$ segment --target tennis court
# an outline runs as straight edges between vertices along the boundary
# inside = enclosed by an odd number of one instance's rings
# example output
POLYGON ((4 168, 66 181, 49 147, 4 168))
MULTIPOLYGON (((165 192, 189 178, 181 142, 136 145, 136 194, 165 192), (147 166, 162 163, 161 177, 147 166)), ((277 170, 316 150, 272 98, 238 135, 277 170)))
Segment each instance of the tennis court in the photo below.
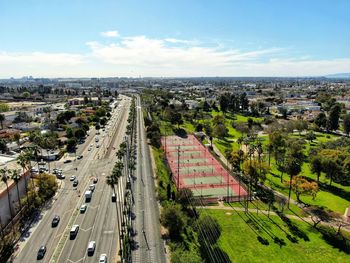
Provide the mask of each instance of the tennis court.
POLYGON ((230 174, 221 164, 218 160, 213 157, 209 150, 200 143, 195 136, 189 135, 188 137, 184 138, 176 136, 170 136, 162 137, 162 144, 165 151, 168 162, 173 175, 173 179, 178 189, 184 188, 188 188, 192 190, 195 197, 202 197, 210 201, 216 201, 219 199, 234 201, 241 197, 246 196, 246 191, 230 174))

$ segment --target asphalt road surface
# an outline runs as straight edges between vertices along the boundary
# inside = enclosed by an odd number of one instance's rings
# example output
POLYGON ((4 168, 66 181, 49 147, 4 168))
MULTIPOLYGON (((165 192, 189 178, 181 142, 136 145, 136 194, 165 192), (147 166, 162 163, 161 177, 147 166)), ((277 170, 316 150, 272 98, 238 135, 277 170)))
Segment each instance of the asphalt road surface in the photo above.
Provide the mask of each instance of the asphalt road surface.
POLYGON ((134 239, 137 244, 137 249, 133 251, 132 260, 134 262, 161 263, 166 262, 164 243, 161 237, 159 215, 159 211, 154 182, 154 178, 151 166, 151 160, 145 132, 140 100, 139 96, 136 103, 137 107, 137 162, 136 173, 137 179, 134 184, 133 187, 135 202, 134 210, 136 217, 133 223, 138 233, 134 239))
POLYGON ((47 251, 41 262, 98 262, 99 254, 106 253, 109 262, 114 262, 117 258, 118 243, 116 213, 115 205, 111 201, 111 188, 105 184, 105 177, 112 169, 117 158, 115 154, 125 134, 130 103, 129 98, 121 101, 118 107, 113 112, 109 127, 106 131, 96 136, 96 131, 92 130, 85 143, 78 146, 77 155, 83 155, 82 160, 77 160, 64 164, 63 159, 51 165, 51 169, 55 167, 62 169, 66 178, 61 181, 61 187, 53 202, 41 213, 39 223, 28 231, 28 235, 21 250, 13 261, 18 263, 37 262, 37 251, 41 245, 46 245, 47 251), (85 213, 81 214, 78 209, 85 201, 84 192, 92 182, 92 177, 97 177, 98 181, 91 200, 85 213), (75 239, 70 241, 69 232, 72 224, 80 224, 80 229, 75 239), (87 257, 87 247, 90 240, 96 241, 96 249, 92 257, 87 257), (51 222, 55 214, 60 216, 60 221, 57 227, 51 228, 51 222), (79 181, 79 185, 75 188, 69 180, 70 175, 75 175, 79 181), (99 148, 96 147, 95 136, 99 137, 99 148))

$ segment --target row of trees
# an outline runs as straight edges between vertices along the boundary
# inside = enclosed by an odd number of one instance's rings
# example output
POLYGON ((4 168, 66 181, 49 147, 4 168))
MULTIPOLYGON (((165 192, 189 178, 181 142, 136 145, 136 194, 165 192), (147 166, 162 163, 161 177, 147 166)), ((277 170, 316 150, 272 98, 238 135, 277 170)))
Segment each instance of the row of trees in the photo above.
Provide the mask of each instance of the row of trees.
POLYGON ((322 145, 318 148, 310 152, 313 156, 311 159, 310 166, 312 172, 317 175, 317 181, 318 183, 323 172, 329 180, 329 185, 331 186, 333 182, 339 183, 345 185, 350 185, 350 152, 349 154, 350 145, 349 140, 342 140, 343 146, 338 146, 336 142, 333 144, 328 144, 322 145))
POLYGON ((128 139, 121 143, 117 152, 116 155, 118 159, 113 169, 111 174, 106 177, 106 182, 112 189, 117 201, 116 206, 118 225, 118 229, 120 250, 119 253, 123 260, 130 262, 131 256, 131 241, 132 243, 131 234, 132 230, 131 221, 131 204, 132 196, 130 184, 132 182, 127 182, 125 194, 123 197, 122 192, 123 194, 122 188, 124 187, 120 182, 121 177, 124 176, 127 178, 133 178, 136 162, 136 149, 135 145, 136 141, 136 109, 134 100, 133 100, 129 114, 126 134, 128 135, 128 139), (124 200, 121 202, 118 200, 124 200))

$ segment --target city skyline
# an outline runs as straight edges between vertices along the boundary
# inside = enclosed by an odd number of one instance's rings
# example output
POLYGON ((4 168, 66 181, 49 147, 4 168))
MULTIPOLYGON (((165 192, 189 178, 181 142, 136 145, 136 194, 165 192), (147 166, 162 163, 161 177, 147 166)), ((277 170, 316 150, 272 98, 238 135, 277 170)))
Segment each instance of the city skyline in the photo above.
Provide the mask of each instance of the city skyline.
POLYGON ((178 1, 174 3, 164 3, 160 1, 147 1, 147 3, 106 1, 100 2, 80 1, 54 1, 48 4, 43 1, 35 1, 0 3, 0 7, 3 11, 3 22, 0 26, 1 33, 0 42, 0 78, 28 76, 42 77, 169 77, 256 76, 318 76, 350 72, 350 37, 345 34, 350 23, 346 13, 350 7, 350 3, 343 1, 330 4, 325 1, 295 1, 283 4, 276 1, 269 1, 262 3, 253 0, 250 5, 239 1, 223 1, 219 4, 199 1, 178 1))

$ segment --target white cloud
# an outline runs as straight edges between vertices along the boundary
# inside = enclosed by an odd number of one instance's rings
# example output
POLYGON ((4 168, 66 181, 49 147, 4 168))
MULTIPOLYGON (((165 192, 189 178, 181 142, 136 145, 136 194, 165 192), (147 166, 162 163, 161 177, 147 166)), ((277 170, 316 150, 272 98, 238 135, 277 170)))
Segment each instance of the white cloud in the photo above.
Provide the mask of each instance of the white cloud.
POLYGON ((104 37, 117 37, 119 36, 119 32, 114 30, 115 31, 109 31, 101 32, 101 35, 104 37))
POLYGON ((242 50, 235 48, 228 48, 224 45, 206 46, 202 43, 194 43, 190 41, 173 38, 154 39, 143 36, 133 36, 120 38, 112 43, 106 43, 94 41, 86 42, 89 50, 86 54, 52 53, 35 52, 23 53, 0 53, 0 77, 20 76, 27 75, 51 77, 90 76, 155 76, 181 77, 196 76, 315 76, 343 72, 350 72, 350 58, 327 60, 313 60, 307 55, 296 58, 288 58, 289 49, 272 47, 264 49, 260 48, 255 50, 242 50))

